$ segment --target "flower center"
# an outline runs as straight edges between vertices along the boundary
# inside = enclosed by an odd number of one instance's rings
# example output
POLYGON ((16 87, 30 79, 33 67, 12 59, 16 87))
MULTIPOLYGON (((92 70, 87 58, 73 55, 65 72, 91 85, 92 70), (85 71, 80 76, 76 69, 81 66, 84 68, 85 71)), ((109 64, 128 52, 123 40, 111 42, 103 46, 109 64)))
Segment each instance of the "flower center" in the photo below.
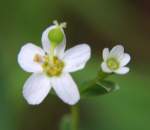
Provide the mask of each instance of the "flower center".
POLYGON ((57 58, 59 57, 54 56, 52 60, 54 61, 52 62, 50 62, 48 56, 45 56, 44 59, 44 63, 42 65, 43 69, 47 76, 51 77, 54 76, 59 76, 61 74, 64 67, 64 62, 59 59, 57 58))
POLYGON ((107 64, 110 69, 113 70, 117 70, 119 67, 119 63, 115 58, 111 58, 107 60, 107 64))
POLYGON ((66 23, 57 24, 59 23, 56 21, 54 21, 54 23, 56 26, 56 27, 49 31, 48 35, 48 39, 51 41, 50 50, 50 51, 49 55, 45 55, 44 57, 39 55, 40 54, 36 54, 34 58, 33 57, 34 62, 39 63, 42 67, 45 74, 50 77, 55 76, 59 76, 61 74, 64 67, 64 62, 62 61, 57 57, 56 58, 54 51, 55 53, 55 48, 62 42, 64 38, 64 34, 62 30, 62 29, 66 27, 66 23))

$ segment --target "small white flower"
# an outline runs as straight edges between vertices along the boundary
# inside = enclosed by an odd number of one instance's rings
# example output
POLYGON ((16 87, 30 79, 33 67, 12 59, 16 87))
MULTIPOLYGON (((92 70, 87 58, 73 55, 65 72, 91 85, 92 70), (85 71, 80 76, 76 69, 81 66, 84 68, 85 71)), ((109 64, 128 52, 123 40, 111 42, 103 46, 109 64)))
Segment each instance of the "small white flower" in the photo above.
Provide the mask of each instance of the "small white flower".
POLYGON ((72 72, 83 69, 85 66, 91 55, 91 50, 88 44, 81 44, 74 47, 66 51, 65 52, 66 42, 66 38, 62 27, 60 25, 61 29, 61 30, 64 35, 63 41, 54 49, 54 53, 52 58, 51 55, 50 48, 52 44, 49 39, 48 36, 49 32, 57 26, 59 26, 56 24, 49 27, 43 32, 42 37, 42 43, 43 49, 31 43, 28 43, 23 46, 20 51, 18 55, 18 62, 22 69, 28 72, 32 72, 33 73, 27 80, 24 85, 23 90, 23 95, 29 104, 36 105, 41 103, 48 94, 52 87, 56 93, 61 100, 66 103, 70 105, 74 105, 75 104, 79 101, 80 97, 80 95, 76 84, 69 73, 72 72))
POLYGON ((111 73, 113 72, 119 74, 125 74, 129 72, 129 68, 127 67, 125 67, 129 62, 131 58, 129 54, 125 53, 124 52, 124 47, 121 45, 116 45, 116 47, 115 45, 109 53, 109 49, 108 48, 104 48, 103 51, 103 60, 104 60, 101 65, 102 70, 107 73, 111 73))

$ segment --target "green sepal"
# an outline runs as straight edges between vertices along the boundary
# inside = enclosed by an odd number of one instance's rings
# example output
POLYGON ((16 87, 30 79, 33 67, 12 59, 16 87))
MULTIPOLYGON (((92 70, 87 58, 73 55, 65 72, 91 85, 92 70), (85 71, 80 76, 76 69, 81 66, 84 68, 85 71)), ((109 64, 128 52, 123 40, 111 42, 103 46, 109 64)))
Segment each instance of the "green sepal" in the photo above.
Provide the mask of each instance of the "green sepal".
POLYGON ((92 85, 87 86, 89 87, 83 87, 85 88, 81 90, 81 97, 85 98, 83 97, 89 97, 98 96, 110 93, 115 91, 119 89, 119 88, 118 84, 115 83, 111 81, 103 80, 99 80, 101 81, 95 81, 95 84, 93 80, 92 82, 92 85))

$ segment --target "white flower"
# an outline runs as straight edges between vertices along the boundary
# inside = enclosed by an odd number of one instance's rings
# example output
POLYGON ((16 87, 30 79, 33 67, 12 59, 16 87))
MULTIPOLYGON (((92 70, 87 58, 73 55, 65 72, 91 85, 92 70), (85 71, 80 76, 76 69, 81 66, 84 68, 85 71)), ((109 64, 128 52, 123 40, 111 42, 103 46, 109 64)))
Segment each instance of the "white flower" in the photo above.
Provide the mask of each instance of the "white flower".
POLYGON ((65 52, 66 42, 66 38, 62 27, 61 30, 64 35, 64 38, 62 42, 54 49, 53 57, 51 57, 51 55, 50 48, 52 44, 49 39, 48 36, 49 32, 57 26, 59 26, 56 24, 49 27, 43 32, 42 37, 42 43, 43 49, 31 43, 28 43, 23 46, 20 51, 18 57, 18 62, 22 69, 28 72, 32 72, 33 73, 27 80, 24 85, 23 90, 23 95, 29 104, 36 105, 41 103, 48 94, 52 87, 56 93, 61 100, 66 103, 70 105, 74 105, 75 104, 79 101, 80 97, 80 95, 76 84, 69 73, 74 72, 80 70, 84 68, 91 55, 91 51, 90 47, 86 44, 81 44, 74 47, 66 51, 65 52))
POLYGON ((119 74, 125 74, 129 72, 129 68, 127 67, 125 67, 129 62, 131 58, 129 54, 125 53, 124 52, 124 47, 121 45, 115 45, 117 46, 113 47, 111 51, 110 50, 110 53, 108 48, 104 48, 103 51, 103 60, 104 60, 101 65, 102 70, 107 73, 111 73, 113 72, 119 74))

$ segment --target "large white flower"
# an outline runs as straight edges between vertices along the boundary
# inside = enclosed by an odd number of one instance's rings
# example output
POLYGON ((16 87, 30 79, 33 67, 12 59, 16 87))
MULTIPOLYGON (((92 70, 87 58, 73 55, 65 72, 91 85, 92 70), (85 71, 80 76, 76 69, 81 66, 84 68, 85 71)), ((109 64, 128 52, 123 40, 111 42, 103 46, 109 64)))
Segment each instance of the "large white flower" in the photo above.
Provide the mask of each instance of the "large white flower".
POLYGON ((125 74, 129 72, 129 68, 127 67, 125 67, 129 62, 131 58, 129 54, 125 53, 124 52, 124 47, 121 45, 116 45, 116 47, 115 45, 109 53, 109 49, 108 48, 104 48, 103 51, 103 60, 104 60, 101 65, 102 70, 107 73, 111 73, 113 72, 119 74, 125 74))
POLYGON ((64 36, 63 40, 53 51, 53 56, 50 55, 52 54, 50 50, 52 44, 48 36, 49 32, 53 29, 59 25, 52 25, 45 30, 42 35, 42 43, 43 49, 31 43, 28 43, 23 46, 20 51, 18 57, 18 62, 22 69, 28 72, 32 72, 33 73, 27 80, 24 85, 23 90, 23 95, 29 104, 36 105, 41 103, 48 94, 52 87, 56 93, 61 100, 66 103, 70 105, 74 105, 75 104, 79 101, 80 97, 80 95, 76 84, 69 73, 74 72, 80 70, 84 68, 86 63, 89 59, 91 55, 91 51, 90 47, 86 44, 81 44, 74 47, 66 51, 65 52, 66 42, 66 38, 62 27, 61 30, 64 36))

